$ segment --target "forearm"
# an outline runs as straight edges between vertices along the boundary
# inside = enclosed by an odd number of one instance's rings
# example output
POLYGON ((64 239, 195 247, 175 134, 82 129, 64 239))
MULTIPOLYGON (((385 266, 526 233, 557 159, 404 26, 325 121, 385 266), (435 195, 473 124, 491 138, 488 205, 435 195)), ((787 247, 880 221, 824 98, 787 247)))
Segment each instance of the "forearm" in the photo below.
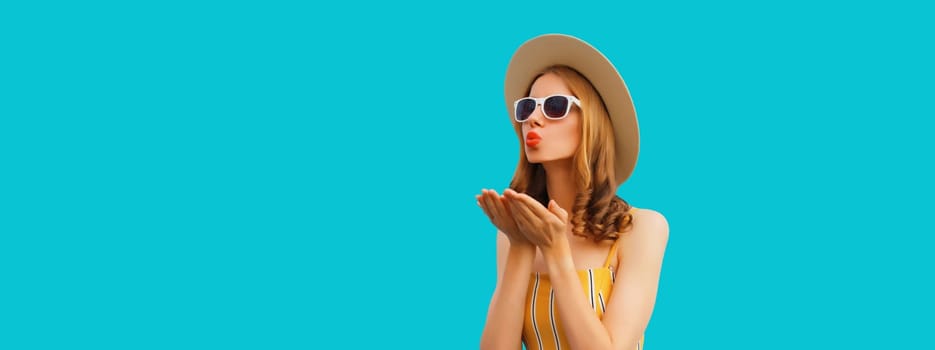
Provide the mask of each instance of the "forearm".
POLYGON ((481 349, 521 349, 521 342, 522 328, 524 320, 526 297, 535 251, 535 246, 511 246, 509 252, 502 276, 492 297, 483 334, 481 340, 481 349))
POLYGON ((558 244, 543 254, 547 263, 551 282, 554 290, 557 310, 561 318, 563 331, 572 349, 613 349, 613 343, 609 333, 603 325, 587 301, 587 296, 582 288, 574 263, 567 245, 558 244))

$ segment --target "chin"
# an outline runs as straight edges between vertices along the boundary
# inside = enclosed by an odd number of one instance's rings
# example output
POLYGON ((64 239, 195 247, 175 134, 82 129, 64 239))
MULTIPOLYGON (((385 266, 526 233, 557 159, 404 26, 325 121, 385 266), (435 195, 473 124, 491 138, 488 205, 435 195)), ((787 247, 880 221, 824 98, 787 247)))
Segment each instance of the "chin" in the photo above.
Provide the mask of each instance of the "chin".
POLYGON ((535 152, 526 152, 526 159, 528 163, 533 164, 540 164, 555 161, 567 159, 571 159, 573 155, 563 156, 548 155, 544 154, 543 150, 538 150, 535 152))
POLYGON ((549 162, 547 161, 553 160, 546 157, 542 157, 541 155, 532 155, 528 153, 527 152, 526 157, 527 161, 532 164, 540 164, 544 162, 549 162))

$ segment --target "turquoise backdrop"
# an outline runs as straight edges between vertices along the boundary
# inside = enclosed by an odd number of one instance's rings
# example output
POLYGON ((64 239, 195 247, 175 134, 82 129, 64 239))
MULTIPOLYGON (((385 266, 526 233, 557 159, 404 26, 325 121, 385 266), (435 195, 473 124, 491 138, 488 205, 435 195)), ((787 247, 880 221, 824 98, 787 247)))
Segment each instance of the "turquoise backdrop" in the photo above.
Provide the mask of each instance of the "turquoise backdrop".
POLYGON ((671 231, 655 311, 646 333, 646 349, 863 349, 932 347, 933 201, 933 12, 927 4, 902 1, 509 2, 405 3, 235 1, 37 2, 0 4, 0 348, 7 349, 300 349, 347 348, 476 349, 495 281, 494 229, 472 199, 483 188, 506 188, 517 160, 517 142, 508 122, 502 94, 503 75, 512 52, 527 39, 545 33, 573 34, 597 46, 618 66, 636 102, 643 146, 634 175, 617 193, 635 206, 658 210, 668 218, 671 231))

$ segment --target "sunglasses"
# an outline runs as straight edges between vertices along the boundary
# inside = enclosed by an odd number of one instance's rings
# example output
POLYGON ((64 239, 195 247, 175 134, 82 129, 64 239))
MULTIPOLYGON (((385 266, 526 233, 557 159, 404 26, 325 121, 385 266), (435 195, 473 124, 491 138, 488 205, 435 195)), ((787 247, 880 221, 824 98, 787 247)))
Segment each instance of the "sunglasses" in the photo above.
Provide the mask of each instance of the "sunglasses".
POLYGON ((575 96, 561 95, 552 95, 541 98, 537 98, 527 97, 516 100, 514 104, 514 117, 516 121, 521 123, 527 120, 535 110, 541 103, 543 113, 547 119, 556 120, 566 117, 570 110, 573 103, 580 108, 581 106, 580 102, 575 96))

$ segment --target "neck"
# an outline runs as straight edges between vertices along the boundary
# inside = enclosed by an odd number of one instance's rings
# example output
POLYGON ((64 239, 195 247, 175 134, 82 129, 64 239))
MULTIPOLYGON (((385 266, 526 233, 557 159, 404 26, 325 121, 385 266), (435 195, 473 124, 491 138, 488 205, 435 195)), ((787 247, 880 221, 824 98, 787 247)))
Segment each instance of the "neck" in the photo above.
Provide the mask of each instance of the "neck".
POLYGON ((550 199, 555 200, 559 206, 571 214, 576 194, 574 177, 572 163, 572 159, 563 159, 565 160, 556 161, 542 164, 546 173, 546 186, 550 199))

